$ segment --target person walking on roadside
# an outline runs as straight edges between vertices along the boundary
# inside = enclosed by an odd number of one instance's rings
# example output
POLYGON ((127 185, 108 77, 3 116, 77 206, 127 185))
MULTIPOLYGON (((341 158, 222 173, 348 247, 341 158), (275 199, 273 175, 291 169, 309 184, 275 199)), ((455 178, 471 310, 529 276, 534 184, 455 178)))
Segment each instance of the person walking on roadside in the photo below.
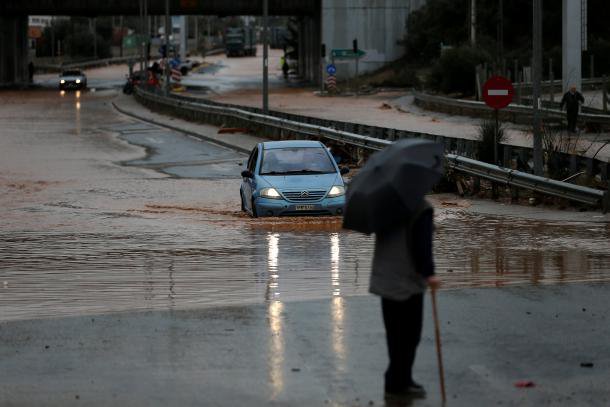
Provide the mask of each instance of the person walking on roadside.
POLYGON ((433 219, 433 207, 424 199, 418 208, 410 213, 406 220, 398 227, 389 231, 377 232, 376 237, 372 271, 369 292, 381 296, 382 313, 386 332, 386 338, 389 357, 389 365, 385 373, 385 398, 389 401, 426 395, 424 388, 413 379, 412 369, 421 335, 423 318, 423 301, 426 288, 437 289, 440 283, 435 275, 432 251, 433 219))
POLYGON ((582 94, 576 90, 575 86, 571 84, 569 91, 564 94, 560 105, 560 109, 563 109, 564 105, 566 106, 567 122, 568 123, 567 127, 569 132, 576 133, 576 125, 578 117, 579 107, 581 103, 584 103, 584 98, 582 94))

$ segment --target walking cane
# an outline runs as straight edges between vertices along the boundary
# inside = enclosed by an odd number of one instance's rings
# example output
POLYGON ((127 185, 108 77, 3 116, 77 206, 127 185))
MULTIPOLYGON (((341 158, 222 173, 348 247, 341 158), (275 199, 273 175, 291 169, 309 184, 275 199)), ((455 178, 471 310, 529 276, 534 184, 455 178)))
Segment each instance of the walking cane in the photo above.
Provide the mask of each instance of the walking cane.
POLYGON ((433 315, 435 330, 435 337, 437 357, 439 370, 441 395, 443 404, 446 402, 446 396, 444 378, 444 373, 442 356, 441 343, 439 323, 436 298, 436 288, 432 288, 431 291, 432 306, 433 310, 433 315))

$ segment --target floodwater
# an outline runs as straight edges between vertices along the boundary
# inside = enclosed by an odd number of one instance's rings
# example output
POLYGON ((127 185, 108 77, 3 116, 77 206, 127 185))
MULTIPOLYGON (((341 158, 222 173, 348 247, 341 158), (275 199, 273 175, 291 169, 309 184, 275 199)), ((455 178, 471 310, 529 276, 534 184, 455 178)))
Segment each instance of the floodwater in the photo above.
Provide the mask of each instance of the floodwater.
MULTIPOLYGON (((111 108, 112 93, 73 95, 47 91, 23 95, 11 92, 0 95, 4 104, 0 116, 4 124, 0 146, 0 321, 137 310, 172 309, 291 300, 367 295, 373 244, 372 237, 341 230, 341 218, 313 218, 251 219, 239 211, 239 176, 245 156, 230 150, 121 116, 111 108), (31 119, 45 116, 45 123, 31 119)), ((436 210, 435 261, 446 290, 467 287, 493 287, 520 284, 556 284, 610 280, 610 229, 606 223, 545 222, 475 214, 465 201, 445 202, 443 197, 432 197, 436 210)))

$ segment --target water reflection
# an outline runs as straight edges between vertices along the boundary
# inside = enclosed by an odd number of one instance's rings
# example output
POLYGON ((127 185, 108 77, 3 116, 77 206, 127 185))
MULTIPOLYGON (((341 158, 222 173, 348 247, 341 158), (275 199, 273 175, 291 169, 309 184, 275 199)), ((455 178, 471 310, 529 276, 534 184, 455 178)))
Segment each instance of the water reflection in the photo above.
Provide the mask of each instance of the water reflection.
POLYGON ((332 233, 330 236, 330 266, 331 274, 332 296, 341 296, 340 279, 339 272, 340 258, 339 233, 332 233))
MULTIPOLYGON (((2 284, 0 299, 0 320, 128 310, 211 306, 263 302, 339 298, 331 303, 338 327, 342 318, 341 297, 367 294, 373 244, 371 237, 349 232, 321 230, 270 231, 250 228, 250 220, 241 218, 222 224, 208 222, 198 213, 179 215, 187 222, 177 223, 175 214, 157 215, 161 223, 163 215, 176 224, 167 222, 165 228, 152 231, 148 220, 123 218, 116 222, 111 233, 73 233, 50 230, 34 232, 0 232, 0 273, 2 284)), ((440 219, 434 245, 437 270, 447 288, 476 287, 610 281, 610 230, 604 225, 546 223, 542 226, 529 221, 507 221, 489 217, 460 214, 440 219)), ((51 209, 68 213, 79 211, 59 200, 51 209)), ((341 331, 333 332, 333 346, 341 347, 341 331)))
POLYGON ((282 314, 284 305, 279 301, 273 300, 268 303, 267 307, 267 320, 269 329, 268 358, 268 365, 270 393, 271 400, 275 400, 282 391, 284 384, 284 379, 283 375, 284 369, 284 346, 283 327, 282 314))
POLYGON ((265 298, 268 302, 267 307, 267 320, 269 329, 268 360, 268 365, 270 393, 270 399, 275 400, 282 391, 284 384, 283 372, 284 368, 284 346, 282 312, 284 306, 280 300, 279 277, 279 243, 280 237, 279 233, 268 233, 266 237, 267 243, 267 286, 265 298))
POLYGON ((265 299, 268 300, 272 300, 279 299, 280 295, 279 284, 278 264, 279 258, 279 233, 270 233, 267 235, 268 255, 267 262, 268 282, 265 299))

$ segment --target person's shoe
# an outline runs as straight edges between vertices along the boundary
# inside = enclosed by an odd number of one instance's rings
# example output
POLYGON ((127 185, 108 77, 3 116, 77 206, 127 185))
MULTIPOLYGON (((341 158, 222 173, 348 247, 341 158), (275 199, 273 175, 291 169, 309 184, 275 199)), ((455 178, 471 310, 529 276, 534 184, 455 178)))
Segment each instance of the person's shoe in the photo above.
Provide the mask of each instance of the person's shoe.
POLYGON ((412 395, 413 396, 419 397, 424 396, 426 395, 426 391, 422 385, 414 381, 413 381, 406 387, 406 392, 412 395))

